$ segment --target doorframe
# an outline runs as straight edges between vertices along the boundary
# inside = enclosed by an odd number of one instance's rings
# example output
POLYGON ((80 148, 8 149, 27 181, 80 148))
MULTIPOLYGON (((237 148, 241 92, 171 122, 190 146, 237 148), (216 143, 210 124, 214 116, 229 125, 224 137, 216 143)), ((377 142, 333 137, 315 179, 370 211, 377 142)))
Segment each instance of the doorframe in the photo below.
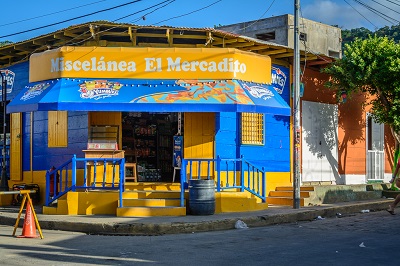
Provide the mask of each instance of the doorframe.
MULTIPOLYGON (((338 147, 339 143, 338 134, 338 119, 339 121, 338 112, 338 106, 335 104, 322 102, 306 101, 302 100, 302 110, 301 115, 302 119, 301 120, 302 130, 301 143, 302 141, 301 154, 302 167, 301 182, 304 183, 312 183, 317 182, 321 184, 328 182, 331 184, 336 184, 339 173, 334 171, 328 180, 324 180, 322 174, 319 180, 312 181, 308 180, 304 181, 304 172, 303 172, 306 161, 304 157, 304 150, 305 146, 302 145, 307 145, 304 134, 304 104, 308 104, 320 107, 322 105, 330 106, 328 108, 334 108, 333 115, 336 115, 335 119, 336 123, 336 127, 333 129, 335 130, 334 134, 336 137, 336 150, 330 150, 332 155, 336 161, 336 169, 338 169, 338 147)), ((334 168, 330 162, 329 164, 333 170, 334 168)), ((329 162, 328 156, 326 159, 329 162)))
MULTIPOLYGON (((373 121, 372 114, 368 112, 366 112, 366 128, 365 126, 366 132, 366 136, 365 140, 366 146, 366 154, 365 175, 365 182, 367 183, 371 180, 376 181, 380 180, 379 181, 384 179, 384 164, 385 160, 384 145, 384 124, 380 124, 376 123, 373 121), (379 174, 381 178, 369 178, 369 168, 370 164, 369 151, 374 151, 369 149, 370 140, 369 133, 370 132, 368 120, 371 116, 371 122, 372 122, 381 126, 381 132, 382 150, 376 150, 380 152, 377 154, 382 154, 381 161, 381 170, 379 174)), ((375 167, 374 168, 374 172, 376 172, 375 167)), ((371 129, 371 134, 372 132, 372 127, 371 129)), ((376 166, 376 163, 373 164, 376 166)))

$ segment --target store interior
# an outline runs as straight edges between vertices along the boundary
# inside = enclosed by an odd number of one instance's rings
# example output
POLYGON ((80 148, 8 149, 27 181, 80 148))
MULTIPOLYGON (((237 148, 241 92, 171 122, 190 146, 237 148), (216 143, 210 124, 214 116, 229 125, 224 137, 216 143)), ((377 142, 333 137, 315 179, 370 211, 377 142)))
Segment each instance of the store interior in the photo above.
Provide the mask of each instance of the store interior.
MULTIPOLYGON (((133 167, 126 167, 126 181, 149 182, 172 182, 174 173, 173 158, 173 137, 178 134, 178 113, 158 113, 136 112, 124 112, 122 115, 122 148, 125 152, 125 156, 126 164, 133 167), (128 178, 134 176, 136 178, 128 178)), ((179 134, 183 135, 182 130, 179 134)), ((179 129, 184 127, 180 125, 179 129)))

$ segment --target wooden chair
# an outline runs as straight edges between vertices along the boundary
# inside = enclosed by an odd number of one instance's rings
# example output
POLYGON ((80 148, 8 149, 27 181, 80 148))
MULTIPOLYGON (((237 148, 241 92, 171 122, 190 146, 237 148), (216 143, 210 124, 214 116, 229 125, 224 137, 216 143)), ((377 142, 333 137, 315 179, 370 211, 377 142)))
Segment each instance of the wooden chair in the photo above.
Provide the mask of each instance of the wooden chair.
POLYGON ((125 163, 125 173, 127 173, 126 169, 131 169, 132 175, 133 176, 127 176, 126 174, 125 179, 126 181, 130 181, 133 180, 133 182, 137 182, 137 176, 136 163, 125 163))

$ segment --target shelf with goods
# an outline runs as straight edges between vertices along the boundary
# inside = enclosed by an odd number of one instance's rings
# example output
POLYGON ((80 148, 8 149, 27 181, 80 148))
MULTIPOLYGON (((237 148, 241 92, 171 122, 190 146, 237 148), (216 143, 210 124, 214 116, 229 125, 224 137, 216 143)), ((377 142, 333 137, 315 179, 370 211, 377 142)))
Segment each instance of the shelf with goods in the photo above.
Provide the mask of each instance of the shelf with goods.
POLYGON ((157 155, 157 125, 152 123, 147 124, 134 125, 134 137, 135 141, 134 145, 135 149, 135 153, 137 164, 137 169, 138 181, 146 182, 153 181, 161 181, 161 175, 158 166, 159 165, 157 155))
POLYGON ((133 181, 137 182, 136 160, 135 148, 134 129, 132 125, 130 124, 123 124, 122 127, 122 149, 126 152, 124 153, 125 159, 125 180, 128 181, 133 181))
POLYGON ((92 125, 89 130, 89 134, 88 143, 87 149, 107 149, 114 150, 118 149, 117 142, 118 144, 119 132, 119 126, 113 125, 92 125))
POLYGON ((158 150, 157 154, 159 163, 159 167, 161 171, 162 177, 172 177, 173 170, 172 163, 172 125, 170 121, 162 120, 158 120, 158 150))

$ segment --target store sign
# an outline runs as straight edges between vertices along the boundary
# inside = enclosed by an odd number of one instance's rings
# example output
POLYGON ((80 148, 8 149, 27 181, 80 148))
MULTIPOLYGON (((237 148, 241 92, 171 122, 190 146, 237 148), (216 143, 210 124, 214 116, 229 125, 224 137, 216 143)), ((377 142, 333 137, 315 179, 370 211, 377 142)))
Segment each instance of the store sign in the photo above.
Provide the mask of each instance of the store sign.
POLYGON ((284 71, 281 70, 281 68, 273 66, 272 69, 272 84, 275 90, 280 94, 282 94, 285 88, 287 77, 284 71))
POLYGON ((257 55, 239 50, 227 48, 121 48, 95 47, 61 47, 61 48, 32 55, 30 59, 30 82, 64 77, 77 78, 124 78, 147 79, 237 79, 267 84, 271 82, 271 77, 262 73, 271 72, 271 61, 269 57, 257 55))
POLYGON ((183 136, 173 136, 173 167, 176 168, 181 168, 181 164, 183 156, 182 150, 183 146, 183 136))
MULTIPOLYGON (((6 91, 7 93, 11 93, 13 89, 15 77, 15 73, 12 71, 8 69, 3 69, 5 70, 1 70, 2 76, 6 81, 6 91)), ((2 94, 2 86, 0 86, 0 91, 2 94)))

